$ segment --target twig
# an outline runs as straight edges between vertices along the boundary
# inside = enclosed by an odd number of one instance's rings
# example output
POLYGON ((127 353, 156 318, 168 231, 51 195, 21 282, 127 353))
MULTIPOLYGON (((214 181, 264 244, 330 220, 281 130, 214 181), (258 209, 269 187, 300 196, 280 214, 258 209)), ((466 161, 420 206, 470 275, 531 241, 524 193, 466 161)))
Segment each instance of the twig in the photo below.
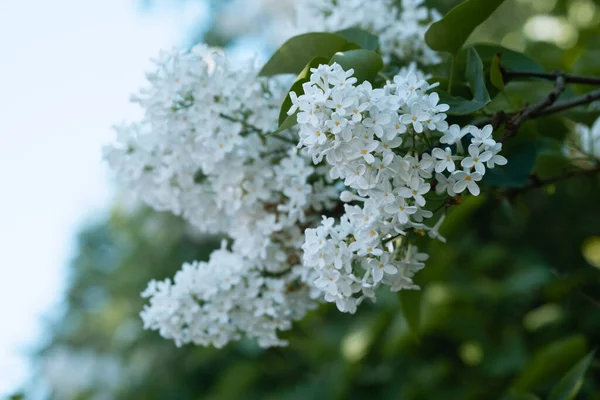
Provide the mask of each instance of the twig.
POLYGON ((523 78, 536 78, 548 80, 555 81, 559 75, 563 76, 566 83, 594 85, 600 85, 600 77, 592 77, 577 75, 569 74, 565 74, 560 72, 548 73, 540 73, 521 71, 507 71, 503 70, 503 76, 506 82, 516 79, 523 78))
POLYGON ((221 113, 220 117, 229 121, 239 123, 243 125, 246 128, 256 133, 263 134, 264 136, 265 132, 261 130, 261 129, 251 124, 250 124, 246 121, 221 113))
POLYGON ((532 175, 530 178, 530 183, 527 185, 520 188, 515 188, 511 190, 507 193, 507 196, 512 198, 534 189, 540 188, 550 184, 556 183, 576 176, 582 176, 591 175, 596 173, 600 173, 600 162, 597 162, 593 168, 570 171, 565 174, 542 180, 538 179, 537 175, 532 175))
POLYGON ((600 99, 600 89, 596 89, 598 90, 591 91, 585 94, 571 99, 558 102, 551 106, 540 112, 536 113, 535 117, 540 117, 559 112, 582 105, 592 103, 592 102, 600 99))
MULTIPOLYGON (((600 88, 568 100, 558 101, 543 110, 536 112, 529 116, 529 119, 532 119, 558 113, 573 108, 583 105, 588 104, 600 99, 600 88)), ((499 111, 490 118, 475 121, 472 124, 480 128, 488 124, 493 124, 498 122, 502 117, 507 118, 503 111, 499 111)))
POLYGON ((522 124, 533 116, 553 105, 564 90, 566 82, 563 75, 557 73, 555 87, 542 102, 525 108, 521 113, 516 115, 506 123, 506 129, 503 136, 498 142, 503 142, 516 134, 522 124))
POLYGON ((287 143, 289 143, 295 146, 299 143, 287 137, 276 135, 269 135, 270 138, 279 139, 277 140, 283 141, 287 143))

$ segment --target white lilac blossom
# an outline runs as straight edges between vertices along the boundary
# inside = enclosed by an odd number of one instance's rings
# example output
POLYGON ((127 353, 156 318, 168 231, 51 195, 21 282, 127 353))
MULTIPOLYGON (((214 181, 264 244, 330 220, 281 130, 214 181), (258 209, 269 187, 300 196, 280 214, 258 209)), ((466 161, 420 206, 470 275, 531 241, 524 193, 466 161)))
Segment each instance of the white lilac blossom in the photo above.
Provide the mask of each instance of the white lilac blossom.
POLYGON ((312 275, 301 271, 302 225, 308 223, 307 211, 315 215, 334 207, 339 191, 330 184, 323 167, 315 167, 288 142, 292 137, 288 131, 276 138, 265 136, 277 127, 277 116, 285 91, 274 82, 258 77, 258 65, 252 60, 236 64, 200 45, 189 52, 174 51, 162 54, 156 62, 156 71, 148 75, 150 85, 133 98, 146 111, 142 122, 117 128, 118 142, 105 149, 105 158, 123 181, 144 201, 157 210, 167 210, 183 217, 202 232, 223 234, 231 239, 231 250, 221 249, 214 253, 209 262, 185 264, 173 281, 152 282, 145 294, 151 301, 141 314, 146 327, 158 331, 178 344, 193 343, 220 347, 243 334, 257 338, 260 345, 265 347, 285 344, 277 336, 276 331, 289 329, 292 321, 303 317, 307 310, 314 307, 319 293, 312 285, 312 275))
POLYGON ((440 61, 439 56, 425 44, 424 35, 430 25, 441 17, 436 10, 427 8, 424 4, 424 0, 404 0, 400 1, 384 0, 296 0, 295 14, 296 14, 295 24, 287 30, 289 34, 285 35, 285 29, 279 30, 284 32, 283 36, 291 37, 301 33, 326 31, 333 32, 348 28, 360 27, 378 36, 380 40, 380 51, 387 62, 393 57, 406 61, 413 61, 426 65, 434 64, 440 61))
POLYGON ((251 338, 255 338, 262 347, 283 345, 287 343, 277 337, 276 331, 290 329, 291 321, 303 317, 307 309, 314 308, 314 302, 310 297, 307 288, 289 289, 298 281, 298 275, 291 273, 276 277, 265 276, 258 265, 237 253, 227 250, 224 243, 222 248, 213 252, 208 262, 195 262, 187 264, 175 275, 173 282, 168 279, 162 282, 152 281, 142 295, 150 299, 150 304, 141 313, 146 329, 157 329, 163 337, 173 339, 177 345, 190 342, 198 345, 222 347, 230 341, 239 339, 241 331, 251 338))
POLYGON ((414 66, 403 69, 380 89, 356 80, 352 72, 337 64, 314 67, 301 93, 292 93, 290 115, 296 112, 299 127, 273 135, 285 91, 276 81, 258 77, 259 66, 253 61, 234 63, 200 45, 188 52, 174 51, 163 53, 156 62, 156 71, 148 75, 149 85, 133 98, 146 112, 141 122, 117 128, 117 144, 105 148, 105 158, 120 177, 141 199, 157 210, 167 210, 181 216, 202 232, 221 234, 229 239, 204 262, 185 263, 173 280, 151 281, 142 295, 149 300, 141 314, 145 326, 180 345, 188 343, 221 347, 246 335, 265 347, 286 345, 278 335, 323 301, 335 303, 340 311, 353 313, 364 299, 375 301, 377 289, 384 285, 393 291, 419 288, 412 279, 425 265, 427 255, 418 251, 412 236, 418 234, 445 242, 439 231, 444 216, 430 224, 435 209, 466 191, 476 196, 480 190, 478 184, 489 167, 506 164, 489 126, 481 128, 448 126, 446 112, 448 108, 431 89, 435 87, 414 66))
POLYGON ((335 303, 340 311, 353 313, 364 299, 375 300, 377 287, 389 286, 392 291, 418 288, 413 281, 414 274, 424 267, 425 256, 419 253, 410 240, 412 234, 428 233, 431 238, 446 241, 438 232, 443 218, 430 227, 423 222, 434 215, 428 207, 432 186, 438 195, 443 195, 442 204, 466 190, 475 196, 480 193, 479 183, 488 168, 506 164, 506 159, 498 154, 502 146, 492 138, 491 124, 482 128, 450 126, 445 122, 448 105, 439 103, 439 95, 427 92, 434 87, 412 69, 405 70, 386 83, 383 88, 375 89, 367 82, 357 83, 351 81, 352 70, 345 71, 337 64, 312 68, 310 81, 303 85, 303 94, 294 93, 290 115, 297 111, 300 130, 299 148, 317 164, 324 160, 330 167, 330 178, 342 180, 349 190, 343 190, 340 200, 359 205, 345 204, 345 212, 338 221, 324 217, 321 226, 305 229, 303 265, 319 274, 315 285, 324 292, 324 300, 335 303), (465 153, 459 141, 470 140, 465 153), (350 83, 342 86, 335 84, 342 79, 350 83), (311 118, 299 118, 302 113, 311 113, 311 118), (314 141, 315 129, 319 132, 319 142, 314 141), (438 148, 432 144, 442 142, 438 148))

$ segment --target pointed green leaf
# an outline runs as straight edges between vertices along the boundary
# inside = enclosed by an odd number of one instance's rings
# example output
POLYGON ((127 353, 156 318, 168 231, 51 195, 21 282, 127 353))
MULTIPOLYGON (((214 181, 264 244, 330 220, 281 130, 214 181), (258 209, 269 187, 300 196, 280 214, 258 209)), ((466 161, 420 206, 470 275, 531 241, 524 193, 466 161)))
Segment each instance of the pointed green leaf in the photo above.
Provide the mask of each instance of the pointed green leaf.
POLYGON ((490 69, 490 80, 493 85, 502 92, 504 91, 505 87, 502 73, 500 67, 501 59, 500 54, 496 54, 492 59, 490 69))
POLYGON ((596 351, 592 351, 581 360, 565 375, 561 379, 553 388, 547 400, 573 400, 579 391, 583 383, 585 373, 594 357, 596 351))
POLYGON ((354 43, 358 45, 363 49, 375 51, 377 50, 379 43, 379 38, 376 36, 362 29, 355 27, 333 32, 345 38, 350 42, 354 43))
POLYGON ((483 64, 475 49, 469 47, 466 51, 466 68, 465 75, 473 96, 473 100, 468 100, 461 97, 451 96, 445 92, 440 91, 441 102, 450 105, 450 110, 446 113, 452 115, 467 115, 481 109, 491 101, 490 97, 485 85, 485 79, 483 69, 483 64))
POLYGON ((275 131, 271 132, 270 132, 266 135, 274 135, 291 128, 297 124, 297 115, 298 111, 295 112, 295 113, 289 116, 286 116, 283 122, 275 131))
POLYGON ((431 25, 425 35, 425 41, 430 48, 437 51, 442 51, 456 54, 462 47, 475 28, 485 21, 505 0, 466 0, 452 9, 441 19, 431 25))
POLYGON ((421 290, 400 290, 398 294, 403 315, 411 331, 416 335, 417 335, 420 329, 421 316, 422 294, 421 290))
POLYGON ((352 50, 336 53, 331 59, 329 63, 331 64, 335 62, 341 65, 346 70, 351 68, 354 69, 354 77, 356 77, 359 83, 366 81, 371 81, 376 77, 378 72, 383 68, 383 62, 381 56, 377 53, 373 51, 361 49, 356 50, 352 50))
POLYGON ((281 107, 279 117, 279 128, 270 134, 275 134, 292 127, 297 124, 296 117, 297 112, 291 115, 286 114, 292 106, 292 101, 289 92, 295 92, 299 97, 303 92, 302 84, 310 80, 310 69, 318 67, 321 64, 327 64, 329 60, 326 58, 320 57, 316 57, 309 62, 300 73, 291 87, 290 87, 281 107))
POLYGON ((333 33, 319 32, 309 33, 296 36, 290 39, 280 47, 262 69, 259 76, 270 76, 289 73, 297 74, 301 72, 305 65, 313 59, 317 57, 331 58, 337 52, 353 48, 358 48, 358 45, 351 43, 345 38, 339 35, 333 33))

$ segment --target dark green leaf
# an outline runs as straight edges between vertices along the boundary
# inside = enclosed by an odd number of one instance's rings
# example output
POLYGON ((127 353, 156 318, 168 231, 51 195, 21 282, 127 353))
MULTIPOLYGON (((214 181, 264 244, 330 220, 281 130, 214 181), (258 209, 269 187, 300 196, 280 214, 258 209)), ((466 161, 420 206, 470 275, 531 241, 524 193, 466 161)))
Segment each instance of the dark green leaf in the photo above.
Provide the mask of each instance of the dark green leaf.
POLYGON ((553 388, 547 400, 570 400, 574 399, 583 384, 584 376, 589 366, 595 355, 595 351, 592 351, 581 360, 565 375, 561 379, 553 388))
POLYGON ((341 36, 333 33, 318 32, 304 34, 291 38, 280 47, 262 69, 259 76, 270 76, 289 73, 297 74, 301 72, 305 65, 313 59, 317 57, 331 58, 335 53, 349 49, 358 47, 341 36))
POLYGON ((483 71, 483 64, 475 49, 469 47, 466 51, 466 68, 465 75, 473 96, 473 100, 468 100, 461 97, 451 96, 445 92, 440 91, 441 102, 449 105, 450 109, 446 114, 453 115, 465 115, 470 114, 485 107, 491 100, 485 85, 485 79, 483 71))
POLYGON ((420 328, 421 314, 422 294, 420 290, 400 290, 398 294, 404 318, 407 322, 410 329, 415 335, 418 334, 420 328))
POLYGON ((292 106, 292 101, 289 92, 294 92, 299 96, 303 94, 303 90, 302 85, 306 82, 310 80, 310 68, 316 68, 321 64, 326 64, 330 61, 323 57, 316 57, 306 64, 304 68, 300 73, 293 84, 288 91, 288 93, 281 107, 279 117, 279 128, 273 133, 277 133, 290 128, 296 124, 296 113, 290 116, 287 113, 292 106))
POLYGON ((505 151, 505 155, 509 163, 504 168, 498 167, 487 171, 483 180, 488 186, 505 187, 522 187, 526 185, 528 181, 533 167, 534 167, 537 156, 537 146, 532 142, 528 141, 519 142, 510 148, 510 151, 505 151))
POLYGON ((456 54, 462 47, 475 28, 485 21, 505 0, 466 0, 452 9, 440 20, 432 24, 424 36, 427 44, 431 49, 456 54))
POLYGON ((500 63, 501 61, 499 53, 492 58, 490 69, 490 81, 495 87, 501 91, 504 91, 505 87, 502 73, 500 67, 500 63))
POLYGON ((345 38, 350 42, 355 43, 363 49, 375 51, 377 50, 379 43, 379 38, 376 36, 366 31, 359 28, 350 28, 334 32, 335 33, 345 38))
POLYGON ((354 69, 354 77, 356 77, 359 83, 366 81, 372 81, 383 66, 383 62, 379 54, 373 51, 361 49, 337 53, 331 58, 330 63, 331 64, 335 62, 341 65, 346 70, 351 68, 354 69))

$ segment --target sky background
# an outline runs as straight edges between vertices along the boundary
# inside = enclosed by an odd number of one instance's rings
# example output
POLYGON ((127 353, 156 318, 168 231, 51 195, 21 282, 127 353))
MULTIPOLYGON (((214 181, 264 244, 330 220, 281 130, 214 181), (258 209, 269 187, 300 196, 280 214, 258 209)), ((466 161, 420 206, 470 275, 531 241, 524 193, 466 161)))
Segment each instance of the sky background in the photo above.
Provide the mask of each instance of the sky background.
POLYGON ((18 389, 30 372, 27 355, 30 350, 43 336, 43 316, 60 311, 60 302, 66 279, 66 267, 73 254, 75 234, 84 223, 105 213, 115 192, 107 167, 101 160, 101 147, 114 139, 112 124, 134 119, 140 115, 140 110, 129 102, 129 95, 144 84, 144 72, 150 68, 149 58, 162 49, 184 42, 186 28, 201 21, 205 13, 200 2, 172 9, 161 4, 151 12, 144 12, 134 0, 35 0, 0 0, 0 248, 2 252, 1 275, 5 278, 0 293, 0 399, 18 389))

